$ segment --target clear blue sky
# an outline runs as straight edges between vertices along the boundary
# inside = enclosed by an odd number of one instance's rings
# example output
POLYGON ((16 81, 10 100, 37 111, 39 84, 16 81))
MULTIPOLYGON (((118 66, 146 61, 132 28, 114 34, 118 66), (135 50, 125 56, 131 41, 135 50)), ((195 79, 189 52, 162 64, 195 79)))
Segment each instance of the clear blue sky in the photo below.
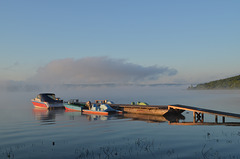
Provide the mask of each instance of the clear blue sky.
POLYGON ((187 0, 103 0, 87 0, 83 1, 71 0, 42 0, 38 1, 26 0, 17 1, 11 0, 0 2, 0 51, 1 55, 0 62, 0 80, 25 80, 35 75, 39 67, 44 67, 52 61, 61 59, 72 58, 80 61, 87 57, 99 57, 106 56, 113 60, 124 59, 129 63, 139 65, 144 68, 151 66, 166 67, 177 70, 177 74, 173 76, 161 76, 157 82, 168 83, 195 83, 218 79, 240 74, 239 67, 240 69, 240 0, 203 0, 199 1, 187 0))

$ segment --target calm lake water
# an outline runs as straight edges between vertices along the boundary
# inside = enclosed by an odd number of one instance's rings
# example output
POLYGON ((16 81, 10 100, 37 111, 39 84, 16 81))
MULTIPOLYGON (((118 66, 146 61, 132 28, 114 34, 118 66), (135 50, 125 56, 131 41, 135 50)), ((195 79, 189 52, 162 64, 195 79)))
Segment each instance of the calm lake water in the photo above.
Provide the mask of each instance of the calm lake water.
MULTIPOLYGON (((55 158, 59 159, 63 158, 96 159, 134 159, 185 158, 207 159, 210 158, 240 158, 240 119, 226 118, 226 123, 232 122, 236 126, 218 125, 214 124, 210 125, 173 125, 165 118, 161 116, 154 116, 127 114, 123 115, 103 116, 81 114, 81 112, 67 112, 60 110, 51 111, 34 109, 30 99, 35 97, 38 93, 45 92, 24 92, 20 91, 10 92, 2 92, 0 94, 0 158, 28 159, 27 158, 46 159, 55 158)), ((118 103, 129 103, 133 101, 142 101, 152 104, 164 105, 171 104, 182 104, 223 111, 231 112, 240 114, 240 90, 231 91, 227 90, 219 91, 187 91, 185 86, 159 86, 157 87, 152 87, 94 88, 69 89, 65 90, 50 90, 60 97, 65 100, 72 98, 78 98, 83 101, 99 99, 108 99, 118 103)), ((192 112, 184 112, 178 119, 181 122, 193 122, 192 112)), ((204 121, 214 123, 216 117, 212 115, 205 115, 204 121)), ((221 123, 222 119, 219 117, 217 122, 221 123)))

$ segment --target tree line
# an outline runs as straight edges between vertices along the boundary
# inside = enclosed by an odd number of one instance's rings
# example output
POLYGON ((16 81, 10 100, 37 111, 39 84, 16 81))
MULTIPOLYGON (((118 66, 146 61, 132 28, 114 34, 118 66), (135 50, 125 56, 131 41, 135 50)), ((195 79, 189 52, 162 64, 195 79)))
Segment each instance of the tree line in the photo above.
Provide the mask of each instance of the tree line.
POLYGON ((187 88, 191 90, 194 89, 240 89, 240 75, 232 77, 229 78, 223 79, 222 79, 214 81, 208 82, 209 83, 198 84, 195 86, 192 85, 187 88))

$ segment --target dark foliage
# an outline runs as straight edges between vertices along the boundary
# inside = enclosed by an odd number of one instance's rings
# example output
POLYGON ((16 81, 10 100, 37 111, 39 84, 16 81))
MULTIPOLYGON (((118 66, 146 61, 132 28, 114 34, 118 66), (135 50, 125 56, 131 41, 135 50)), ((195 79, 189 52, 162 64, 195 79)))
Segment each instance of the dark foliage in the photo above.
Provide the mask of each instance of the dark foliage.
POLYGON ((194 89, 240 89, 240 75, 232 77, 229 78, 213 81, 207 83, 199 84, 195 86, 191 86, 187 88, 191 90, 194 89))

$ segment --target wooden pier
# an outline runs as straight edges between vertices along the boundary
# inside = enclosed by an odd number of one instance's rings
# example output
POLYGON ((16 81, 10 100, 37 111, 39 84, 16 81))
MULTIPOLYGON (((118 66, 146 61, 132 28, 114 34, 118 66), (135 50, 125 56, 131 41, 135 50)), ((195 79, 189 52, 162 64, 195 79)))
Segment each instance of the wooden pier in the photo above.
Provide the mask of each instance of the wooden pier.
POLYGON ((167 113, 168 111, 168 106, 166 105, 139 105, 123 104, 108 104, 112 107, 116 109, 122 110, 123 111, 127 113, 141 114, 158 115, 163 115, 167 113))
MULTIPOLYGON (((236 119, 240 119, 240 114, 237 114, 225 112, 213 110, 201 108, 194 107, 190 106, 182 105, 168 105, 168 109, 171 110, 181 110, 185 111, 185 110, 194 112, 193 113, 193 122, 175 123, 173 124, 178 125, 222 125, 226 125, 229 124, 225 122, 225 117, 236 118, 236 119), (204 114, 210 114, 215 115, 215 122, 207 122, 209 123, 204 122, 204 114), (222 118, 222 123, 219 123, 218 120, 218 116, 221 116, 222 118)), ((228 123, 231 124, 235 124, 233 123, 228 123)), ((238 122, 237 125, 239 124, 238 122)))

